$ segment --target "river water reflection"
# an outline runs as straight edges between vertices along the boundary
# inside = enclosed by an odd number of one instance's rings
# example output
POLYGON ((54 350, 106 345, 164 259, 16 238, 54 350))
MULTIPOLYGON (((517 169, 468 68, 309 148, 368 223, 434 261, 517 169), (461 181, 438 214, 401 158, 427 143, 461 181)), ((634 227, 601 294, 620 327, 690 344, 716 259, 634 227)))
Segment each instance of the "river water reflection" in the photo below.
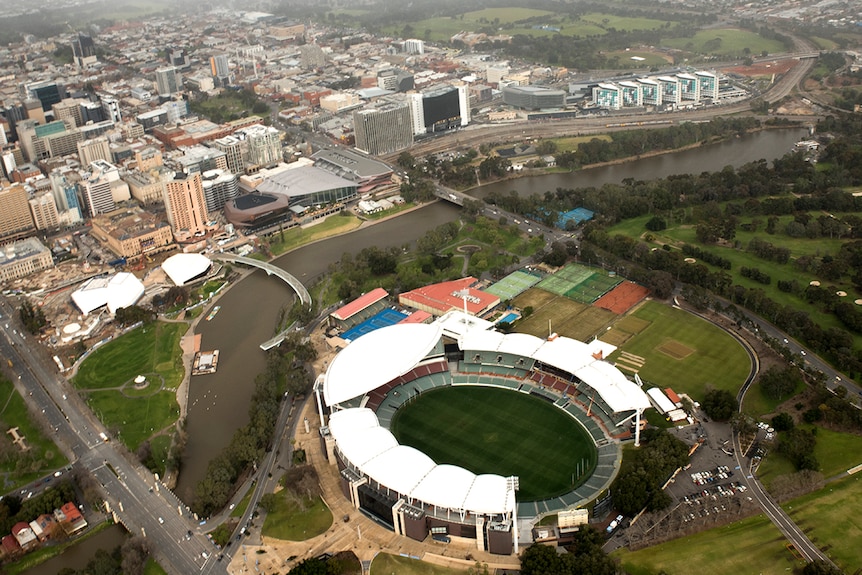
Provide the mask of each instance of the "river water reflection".
MULTIPOLYGON (((189 393, 188 442, 176 494, 185 501, 191 502, 195 484, 203 478, 208 464, 228 443, 236 430, 247 422, 247 413, 256 375, 263 370, 265 355, 258 345, 272 336, 280 309, 292 303, 292 291, 279 280, 258 270, 233 286, 220 300, 221 310, 212 321, 199 323, 198 332, 202 334, 202 350, 220 349, 220 359, 217 374, 192 377, 189 393)), ((522 194, 541 193, 561 187, 570 188, 618 183, 628 178, 647 180, 678 174, 720 170, 728 165, 737 167, 758 159, 772 160, 789 152, 793 144, 808 134, 804 129, 768 131, 743 136, 723 143, 568 174, 555 174, 507 181, 478 188, 473 194, 480 198, 493 189, 506 193, 513 189, 522 194)), ((347 252, 355 253, 368 246, 390 247, 413 242, 427 231, 458 217, 459 209, 447 203, 438 202, 412 212, 351 233, 312 244, 280 257, 274 263, 290 272, 307 285, 347 252)))

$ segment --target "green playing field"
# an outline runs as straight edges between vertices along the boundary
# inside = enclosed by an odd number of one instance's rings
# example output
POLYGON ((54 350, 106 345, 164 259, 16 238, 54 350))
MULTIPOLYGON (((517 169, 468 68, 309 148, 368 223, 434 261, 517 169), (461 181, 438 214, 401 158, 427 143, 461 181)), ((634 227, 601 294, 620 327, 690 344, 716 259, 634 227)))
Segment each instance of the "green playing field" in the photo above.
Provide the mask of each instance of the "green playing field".
POLYGON ((392 431, 400 443, 417 448, 437 462, 458 465, 478 474, 491 473, 507 476, 515 475, 520 478, 519 500, 526 501, 547 498, 568 492, 588 478, 596 463, 596 448, 586 431, 570 416, 549 402, 517 392, 490 388, 462 386, 438 389, 424 394, 398 411, 392 422, 392 431), (588 470, 578 476, 579 466, 588 470))

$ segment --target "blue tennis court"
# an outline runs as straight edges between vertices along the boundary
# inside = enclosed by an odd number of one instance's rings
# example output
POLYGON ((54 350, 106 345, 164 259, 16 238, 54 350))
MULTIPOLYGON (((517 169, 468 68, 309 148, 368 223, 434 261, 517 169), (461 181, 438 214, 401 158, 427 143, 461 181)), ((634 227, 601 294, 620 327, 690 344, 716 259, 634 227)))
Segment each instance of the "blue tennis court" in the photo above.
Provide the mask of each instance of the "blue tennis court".
POLYGON ((566 229, 566 224, 570 221, 574 221, 576 225, 592 219, 594 216, 594 212, 583 207, 579 207, 571 211, 559 214, 557 223, 557 227, 564 230, 566 229))
POLYGON ((393 309, 389 308, 378 313, 343 333, 341 337, 345 340, 352 341, 368 333, 381 328, 396 324, 408 317, 408 315, 393 309))

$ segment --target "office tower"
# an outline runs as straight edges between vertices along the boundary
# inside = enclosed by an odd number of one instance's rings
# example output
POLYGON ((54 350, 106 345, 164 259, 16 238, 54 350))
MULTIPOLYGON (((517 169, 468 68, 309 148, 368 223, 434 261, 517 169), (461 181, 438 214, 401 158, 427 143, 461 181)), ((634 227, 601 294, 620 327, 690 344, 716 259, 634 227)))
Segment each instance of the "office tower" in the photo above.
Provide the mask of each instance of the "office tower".
POLYGON ((102 109, 104 113, 104 119, 110 120, 115 123, 119 123, 122 121, 122 117, 118 101, 113 96, 105 95, 101 95, 99 96, 101 103, 102 109))
POLYGON ((231 81, 231 76, 229 66, 228 56, 225 54, 217 54, 210 58, 211 75, 216 81, 219 86, 229 85, 231 81))
POLYGON ((51 192, 47 190, 37 194, 29 200, 29 204, 34 224, 37 230, 53 230, 59 228, 59 216, 55 200, 51 192))
POLYGON ((166 97, 181 91, 182 87, 181 81, 181 77, 176 67, 172 66, 160 68, 155 71, 157 88, 159 96, 166 97))
POLYGON ((53 81, 43 81, 26 84, 24 87, 24 97, 27 97, 39 100, 43 111, 47 112, 51 109, 53 105, 61 101, 65 96, 66 92, 65 88, 53 81))
POLYGON ((63 173, 59 171, 50 173, 49 178, 51 182, 51 189, 58 212, 58 216, 62 225, 73 225, 82 221, 82 212, 78 195, 78 186, 68 177, 73 175, 77 178, 77 173, 73 172, 69 172, 63 173))
POLYGON ((81 69, 95 64, 97 60, 95 45, 91 36, 79 32, 77 35, 72 37, 71 42, 74 62, 77 68, 81 69))
POLYGON ((380 155, 399 151, 408 148, 413 142, 413 130, 410 109, 406 102, 390 104, 377 108, 353 112, 353 118, 356 141, 356 147, 372 155, 380 155))
POLYGON ((101 102, 80 101, 79 105, 80 109, 81 125, 85 125, 89 123, 96 123, 108 120, 116 124, 119 121, 107 116, 102 106, 101 102))
POLYGON ((39 124, 45 124, 49 122, 42 107, 42 103, 37 99, 33 98, 29 98, 23 103, 26 113, 26 118, 36 121, 39 124))
POLYGON ((206 205, 202 182, 202 178, 200 173, 192 174, 177 174, 176 179, 165 184, 165 204, 168 220, 175 235, 185 235, 189 237, 202 234, 206 231, 206 205))
POLYGON ((190 59, 184 49, 173 48, 168 50, 167 59, 170 65, 180 69, 184 69, 190 67, 190 59))
POLYGON ((406 53, 419 55, 424 54, 424 41, 417 39, 409 39, 404 41, 404 50, 406 53))
POLYGON ((91 140, 82 141, 77 143, 78 154, 81 164, 85 166, 90 164, 95 161, 100 159, 110 163, 111 159, 111 151, 106 137, 102 136, 91 140))
POLYGON ((28 195, 24 185, 19 183, 11 184, 4 180, 0 185, 0 239, 24 236, 35 229, 28 199, 28 195))
POLYGON ((66 121, 74 127, 83 125, 83 121, 81 111, 81 104, 86 101, 74 98, 66 98, 52 106, 54 120, 66 121))
POLYGON ((325 54, 320 46, 313 44, 307 44, 300 47, 300 59, 302 68, 308 69, 325 67, 325 54))
POLYGON ((28 118, 26 107, 20 103, 15 105, 8 105, 4 108, 0 108, 0 113, 5 119, 9 127, 7 136, 10 141, 17 141, 18 137, 16 128, 17 123, 28 118))
POLYGON ((128 185, 120 179, 117 167, 103 160, 96 160, 90 164, 90 172, 85 174, 79 186, 90 217, 115 210, 118 202, 127 200, 131 197, 128 185))

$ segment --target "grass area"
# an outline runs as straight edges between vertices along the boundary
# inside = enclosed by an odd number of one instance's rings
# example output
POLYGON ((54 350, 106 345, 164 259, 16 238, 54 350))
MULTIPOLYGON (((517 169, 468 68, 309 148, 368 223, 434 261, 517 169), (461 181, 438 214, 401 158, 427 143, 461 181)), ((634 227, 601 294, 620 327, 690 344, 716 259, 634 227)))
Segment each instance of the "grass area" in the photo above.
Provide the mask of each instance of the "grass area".
POLYGON ((809 39, 813 41, 817 46, 818 49, 823 50, 834 50, 839 46, 834 40, 816 36, 810 36, 809 39))
POLYGON ((167 575, 167 572, 151 557, 149 557, 145 565, 144 570, 144 575, 167 575))
MULTIPOLYGON (((733 268, 727 272, 732 276, 734 284, 761 290, 776 303, 804 311, 823 329, 838 328, 846 331, 846 327, 832 314, 824 311, 820 306, 810 304, 800 296, 778 290, 777 285, 779 280, 796 281, 803 290, 810 281, 822 279, 813 272, 803 272, 795 268, 792 262, 796 259, 805 256, 818 258, 828 254, 834 256, 838 254, 842 244, 848 240, 827 238, 797 238, 786 235, 782 232, 794 216, 782 216, 776 225, 777 234, 771 235, 764 232, 762 226, 757 233, 737 229, 735 241, 741 248, 719 245, 704 245, 697 241, 695 227, 691 225, 673 225, 662 232, 650 233, 656 245, 669 244, 675 247, 681 247, 683 243, 697 245, 708 251, 730 260, 733 268), (744 250, 754 237, 791 250, 791 264, 781 264, 764 260, 744 250), (768 286, 742 276, 739 271, 741 267, 756 268, 769 275, 772 280, 768 286)), ((635 238, 646 236, 645 224, 649 216, 627 220, 609 229, 610 234, 618 233, 635 238)), ((862 296, 848 276, 836 281, 824 282, 824 288, 834 292, 840 290, 847 292, 847 301, 853 301, 862 296)), ((853 336, 855 348, 862 347, 862 336, 848 332, 853 336)), ((750 224, 753 218, 742 217, 739 224, 750 224)))
POLYGON ((613 28, 618 31, 623 32, 627 32, 649 30, 656 30, 670 23, 668 21, 642 17, 635 17, 621 16, 608 13, 588 13, 581 16, 581 20, 587 22, 591 22, 604 29, 613 28))
POLYGON ((633 552, 624 548, 614 552, 612 556, 618 558, 624 571, 632 575, 656 575, 662 571, 671 575, 693 573, 693 558, 696 558, 696 572, 700 575, 723 575, 727 573, 777 574, 794 571, 805 564, 795 559, 785 547, 786 541, 774 525, 763 514, 727 525, 633 552))
POLYGON ((804 384, 800 381, 795 389, 784 397, 780 399, 774 399, 766 397, 762 392, 760 385, 756 384, 751 386, 745 396, 743 404, 743 411, 753 417, 758 418, 766 414, 770 414, 774 413, 778 405, 803 390, 804 384))
POLYGON ((320 498, 304 500, 304 509, 286 497, 279 497, 274 508, 267 515, 262 528, 262 535, 282 540, 297 541, 303 541, 324 533, 332 525, 332 514, 320 498))
POLYGON ((667 47, 680 49, 703 54, 737 57, 750 55, 755 56, 764 52, 771 53, 784 51, 784 45, 778 41, 764 38, 754 32, 733 28, 700 30, 691 37, 687 38, 668 38, 662 39, 662 45, 667 47))
POLYGON ((519 500, 534 500, 564 493, 572 489, 572 473, 582 461, 587 461, 590 469, 595 465, 596 450, 588 434, 572 417, 545 401, 512 391, 479 387, 453 387, 434 390, 421 395, 396 413, 392 422, 392 431, 401 444, 414 446, 437 462, 458 465, 478 474, 493 473, 505 476, 516 475, 520 477, 519 500))
POLYGON ((515 298, 512 303, 522 310, 529 305, 535 310, 530 316, 517 322, 514 330, 521 333, 527 333, 543 338, 548 336, 549 320, 551 329, 559 335, 582 341, 586 341, 601 331, 617 317, 612 312, 577 302, 565 296, 558 296, 545 290, 534 287, 515 298))
POLYGON ((33 419, 23 399, 10 381, 0 377, 0 427, 3 433, 1 440, 4 456, 0 458, 0 472, 7 474, 3 486, 4 492, 27 484, 47 473, 66 465, 68 461, 60 450, 33 419), (17 427, 19 435, 23 436, 29 449, 22 453, 17 446, 13 444, 11 435, 4 432, 17 427))
POLYGON ((370 575, 390 575, 396 573, 399 575, 464 575, 468 573, 468 570, 462 570, 444 567, 425 562, 407 557, 393 555, 386 553, 380 553, 376 555, 371 564, 370 571, 370 575))
POLYGON ((856 475, 828 485, 819 491, 812 493, 791 501, 782 507, 814 543, 826 551, 830 558, 847 573, 851 573, 862 564, 862 547, 858 544, 862 539, 862 479, 856 475))
MULTIPOLYGON (((843 433, 804 424, 803 428, 811 430, 816 428, 816 435, 817 439, 814 454, 820 465, 820 472, 827 478, 835 476, 857 465, 862 464, 862 436, 850 433, 843 433)), ((786 458, 773 449, 763 461, 759 468, 757 473, 762 482, 768 487, 777 476, 796 472, 793 464, 786 458)))
POLYGON ((365 215, 364 217, 369 220, 378 220, 395 215, 399 213, 410 209, 416 207, 416 204, 411 202, 404 202, 386 210, 377 213, 365 215))
POLYGON ((235 507, 230 514, 230 517, 242 517, 246 510, 251 499, 254 489, 255 483, 252 483, 249 489, 238 504, 235 507))
POLYGON ((164 476, 166 463, 172 439, 172 434, 163 434, 152 438, 150 441, 150 446, 152 458, 158 467, 160 476, 164 476))
POLYGON ((551 139, 556 144, 558 153, 559 152, 575 151, 582 143, 587 143, 595 139, 609 142, 613 140, 610 135, 596 135, 594 136, 577 136, 551 139))
POLYGON ((647 302, 632 313, 634 317, 651 322, 641 332, 631 337, 620 349, 609 357, 612 361, 618 358, 622 350, 645 359, 638 373, 644 379, 661 387, 671 387, 678 393, 687 393, 696 400, 701 400, 707 387, 729 390, 735 395, 749 373, 750 362, 746 353, 740 344, 727 333, 710 323, 689 313, 653 302, 647 302), (678 342, 693 351, 685 357, 678 359, 661 350, 678 342))
POLYGON ((546 16, 552 17, 557 15, 553 12, 537 9, 518 7, 496 7, 463 13, 463 20, 471 22, 481 22, 486 21, 492 23, 506 24, 519 22, 528 19, 546 16))
POLYGON ((273 255, 279 255, 303 245, 322 239, 348 232, 360 226, 362 222, 356 215, 342 213, 328 217, 320 223, 304 228, 300 226, 283 231, 283 241, 281 231, 269 236, 270 246, 273 255))
POLYGON ((145 440, 173 424, 179 416, 179 407, 176 400, 176 390, 184 374, 179 343, 188 326, 184 323, 153 322, 117 338, 93 352, 81 365, 73 383, 83 394, 89 405, 109 430, 133 451, 145 440), (112 389, 132 384, 132 380, 141 373, 150 377, 150 385, 142 392, 126 394, 123 389, 112 389))
POLYGON ((615 58, 620 68, 633 68, 660 67, 669 65, 669 62, 658 53, 621 50, 619 51, 612 51, 605 53, 608 60, 613 62, 615 58), (632 57, 643 58, 643 60, 634 60, 632 57))

